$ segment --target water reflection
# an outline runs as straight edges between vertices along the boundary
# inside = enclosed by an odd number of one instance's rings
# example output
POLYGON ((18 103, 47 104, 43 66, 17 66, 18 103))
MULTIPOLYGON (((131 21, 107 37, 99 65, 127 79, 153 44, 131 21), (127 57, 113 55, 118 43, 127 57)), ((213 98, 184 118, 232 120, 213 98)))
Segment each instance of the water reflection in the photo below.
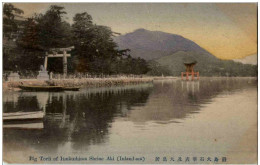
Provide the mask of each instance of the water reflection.
POLYGON ((152 84, 146 84, 133 86, 110 88, 84 89, 78 92, 58 92, 54 93, 48 92, 22 92, 4 93, 3 98, 3 112, 34 111, 44 111, 45 115, 43 123, 45 128, 36 130, 22 129, 4 129, 4 151, 8 144, 17 144, 31 148, 43 153, 55 153, 59 152, 60 148, 69 148, 74 150, 64 151, 65 152, 88 151, 91 145, 97 145, 109 143, 110 130, 111 125, 118 120, 126 120, 132 122, 137 125, 144 125, 148 122, 153 122, 158 124, 181 123, 192 114, 200 112, 201 107, 212 102, 212 99, 217 96, 228 95, 249 88, 256 88, 258 82, 254 79, 224 79, 219 78, 217 79, 203 79, 199 81, 186 81, 174 80, 156 81, 152 84))
POLYGON ((4 112, 31 111, 37 111, 41 110, 45 111, 44 123, 44 130, 28 130, 6 129, 4 131, 4 143, 9 143, 16 142, 20 139, 23 139, 22 143, 26 146, 31 146, 43 151, 56 152, 58 148, 68 142, 73 142, 71 147, 79 150, 82 148, 86 149, 91 144, 95 144, 104 143, 107 139, 108 130, 115 117, 125 117, 132 107, 137 106, 144 106, 152 89, 153 84, 143 84, 145 85, 111 88, 87 89, 76 92, 62 92, 58 93, 38 92, 31 92, 9 93, 5 95, 4 104, 4 112))
POLYGON ((142 110, 137 112, 133 111, 130 116, 129 119, 139 124, 145 124, 145 122, 152 121, 162 124, 172 123, 176 123, 183 122, 179 119, 184 119, 195 113, 199 113, 200 109, 206 104, 210 104, 213 98, 217 96, 221 97, 221 95, 229 95, 236 92, 249 88, 255 88, 257 85, 257 80, 252 78, 251 79, 243 78, 215 78, 209 79, 205 78, 199 81, 191 81, 169 80, 158 81, 154 82, 154 87, 152 91, 145 107, 141 108, 142 110))

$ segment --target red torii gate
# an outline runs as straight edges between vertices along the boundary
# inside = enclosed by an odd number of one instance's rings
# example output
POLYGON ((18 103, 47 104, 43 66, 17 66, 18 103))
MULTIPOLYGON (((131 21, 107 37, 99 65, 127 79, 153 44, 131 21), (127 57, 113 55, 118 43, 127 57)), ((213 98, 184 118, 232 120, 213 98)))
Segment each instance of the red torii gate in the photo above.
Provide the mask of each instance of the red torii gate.
POLYGON ((194 69, 193 69, 197 62, 198 61, 186 61, 188 62, 184 62, 184 64, 186 68, 186 72, 181 72, 181 75, 182 81, 185 74, 186 76, 186 80, 189 80, 189 75, 193 76, 192 77, 192 80, 194 80, 194 76, 196 75, 197 76, 197 80, 199 80, 199 72, 194 72, 194 69))

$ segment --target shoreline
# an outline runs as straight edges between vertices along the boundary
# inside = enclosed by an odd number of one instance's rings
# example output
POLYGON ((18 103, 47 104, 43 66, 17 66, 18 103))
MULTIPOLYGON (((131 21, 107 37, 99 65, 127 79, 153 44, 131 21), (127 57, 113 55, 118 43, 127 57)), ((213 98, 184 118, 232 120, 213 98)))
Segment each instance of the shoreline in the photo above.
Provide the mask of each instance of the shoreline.
MULTIPOLYGON (((174 77, 168 76, 170 77, 150 77, 136 78, 130 77, 110 78, 91 78, 71 79, 59 79, 47 80, 27 79, 21 79, 18 81, 6 81, 2 83, 2 88, 3 92, 8 91, 17 91, 21 90, 18 86, 22 84, 24 85, 39 86, 54 86, 75 87, 87 88, 100 87, 107 87, 116 86, 133 85, 152 82, 158 80, 176 80, 180 79, 181 81, 181 77, 174 77)), ((200 77, 200 79, 210 78, 215 79, 231 78, 233 79, 242 78, 246 78, 246 79, 250 78, 257 79, 257 77, 200 77)), ((185 81, 187 80, 182 80, 185 81)))
POLYGON ((27 79, 22 79, 18 81, 9 81, 3 82, 3 83, 2 87, 3 91, 17 91, 21 90, 18 85, 22 85, 41 86, 54 86, 75 87, 90 87, 88 88, 97 87, 106 87, 117 86, 130 85, 134 85, 138 84, 145 83, 153 82, 154 78, 155 77, 146 77, 144 78, 92 78, 72 79, 59 79, 47 80, 27 79))

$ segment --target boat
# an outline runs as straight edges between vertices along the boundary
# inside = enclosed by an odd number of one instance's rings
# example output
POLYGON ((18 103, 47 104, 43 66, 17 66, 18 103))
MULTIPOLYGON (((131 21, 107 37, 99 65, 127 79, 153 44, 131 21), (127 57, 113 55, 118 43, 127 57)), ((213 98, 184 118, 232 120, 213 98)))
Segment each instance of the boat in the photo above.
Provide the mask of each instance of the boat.
POLYGON ((36 111, 34 112, 19 112, 3 113, 3 128, 16 129, 43 129, 43 122, 44 112, 42 111, 36 111))
POLYGON ((63 87, 63 90, 68 91, 77 91, 81 88, 77 87, 63 87))
POLYGON ((23 89, 21 90, 36 91, 50 91, 54 92, 65 91, 77 91, 81 88, 77 87, 70 87, 54 86, 32 86, 24 85, 20 85, 19 88, 23 89))
POLYGON ((58 91, 62 91, 64 90, 62 86, 33 86, 23 85, 19 85, 19 88, 23 89, 22 90, 37 91, 53 91, 57 92, 58 91))
POLYGON ((44 127, 42 120, 41 122, 25 123, 12 123, 4 124, 3 127, 5 129, 43 129, 44 127))
POLYGON ((36 111, 34 112, 15 112, 7 113, 3 113, 3 121, 4 123, 16 121, 28 121, 39 120, 43 120, 44 114, 44 112, 42 111, 36 111))

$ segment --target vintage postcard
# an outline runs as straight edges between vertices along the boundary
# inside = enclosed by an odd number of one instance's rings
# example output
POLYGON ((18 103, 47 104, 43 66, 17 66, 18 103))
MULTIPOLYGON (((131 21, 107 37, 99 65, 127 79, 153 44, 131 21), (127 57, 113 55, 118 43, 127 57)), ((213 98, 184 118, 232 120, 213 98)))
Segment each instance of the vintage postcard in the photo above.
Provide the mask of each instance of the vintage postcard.
POLYGON ((257 164, 257 117, 258 111, 257 90, 258 86, 257 47, 257 3, 75 3, 15 3, 7 2, 2 4, 3 29, 2 48, 3 73, 2 78, 3 164, 257 164))

